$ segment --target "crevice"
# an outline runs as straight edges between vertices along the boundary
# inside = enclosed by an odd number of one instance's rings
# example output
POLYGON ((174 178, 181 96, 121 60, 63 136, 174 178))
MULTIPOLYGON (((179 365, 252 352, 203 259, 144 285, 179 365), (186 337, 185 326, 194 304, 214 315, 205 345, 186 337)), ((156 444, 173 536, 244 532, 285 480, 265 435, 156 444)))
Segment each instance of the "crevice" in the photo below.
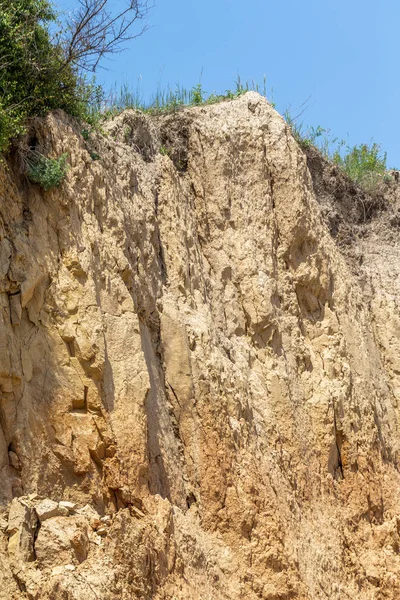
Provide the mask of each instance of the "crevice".
POLYGON ((197 503, 197 501, 196 496, 192 493, 194 492, 191 492, 187 495, 186 500, 187 508, 189 509, 192 505, 197 503))
POLYGON ((344 479, 344 474, 342 458, 341 451, 342 442, 340 438, 341 438, 341 436, 337 428, 336 416, 335 409, 334 412, 334 429, 335 441, 337 453, 337 468, 339 469, 341 476, 342 479, 344 479))
POLYGON ((72 401, 72 407, 69 411, 70 413, 77 414, 87 414, 88 410, 88 387, 84 385, 83 397, 84 398, 80 397, 72 401))
POLYGON ((88 392, 88 387, 86 386, 84 386, 84 409, 87 413, 88 408, 87 404, 88 392))
POLYGON ((67 341, 65 342, 69 353, 70 357, 75 357, 75 349, 74 340, 70 340, 72 341, 67 341))
POLYGON ((14 574, 14 577, 16 581, 18 587, 21 592, 25 594, 27 591, 26 585, 21 581, 17 574, 14 574))
POLYGON ((181 409, 181 404, 177 395, 174 389, 171 384, 168 381, 166 382, 178 404, 181 409))
POLYGON ((20 325, 21 321, 21 315, 22 309, 20 300, 15 302, 13 298, 21 294, 20 290, 13 292, 8 292, 9 312, 9 318, 11 326, 20 325))
POLYGON ((101 475, 103 470, 103 459, 100 458, 95 450, 89 448, 89 454, 92 461, 99 475, 101 475))
POLYGON ((35 547, 36 541, 38 537, 41 526, 41 524, 39 519, 38 517, 35 529, 33 533, 33 561, 36 561, 37 557, 36 555, 36 551, 35 547))

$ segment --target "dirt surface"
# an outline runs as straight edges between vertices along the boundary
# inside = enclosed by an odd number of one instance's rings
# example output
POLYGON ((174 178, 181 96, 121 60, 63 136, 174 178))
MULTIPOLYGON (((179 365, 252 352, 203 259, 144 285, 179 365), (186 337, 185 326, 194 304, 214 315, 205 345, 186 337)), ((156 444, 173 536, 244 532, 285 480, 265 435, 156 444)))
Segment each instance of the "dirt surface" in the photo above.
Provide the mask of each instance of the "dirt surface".
POLYGON ((93 133, 85 140, 77 123, 60 112, 31 124, 38 150, 53 157, 68 152, 70 168, 62 187, 45 192, 25 181, 18 156, 0 170, 0 476, 0 597, 9 600, 398 600, 400 593, 399 401, 400 397, 399 243, 400 205, 396 175, 374 198, 368 197, 313 151, 302 153, 284 121, 266 100, 251 91, 237 100, 151 118, 130 110, 107 124, 107 135, 93 133))

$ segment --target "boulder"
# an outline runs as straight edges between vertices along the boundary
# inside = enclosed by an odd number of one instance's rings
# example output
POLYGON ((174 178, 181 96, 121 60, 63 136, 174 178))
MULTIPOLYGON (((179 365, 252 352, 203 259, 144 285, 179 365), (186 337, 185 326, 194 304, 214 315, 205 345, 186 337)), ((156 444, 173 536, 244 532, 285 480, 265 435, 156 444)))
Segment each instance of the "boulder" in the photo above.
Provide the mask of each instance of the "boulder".
POLYGON ((82 562, 86 559, 89 548, 89 532, 87 520, 81 516, 71 516, 69 517, 54 517, 43 522, 38 534, 35 546, 37 560, 40 568, 53 568, 57 566, 68 564, 78 564, 82 562))
POLYGON ((60 512, 58 503, 49 499, 45 499, 35 505, 35 509, 39 519, 42 524, 46 520, 56 516, 60 515, 60 512))

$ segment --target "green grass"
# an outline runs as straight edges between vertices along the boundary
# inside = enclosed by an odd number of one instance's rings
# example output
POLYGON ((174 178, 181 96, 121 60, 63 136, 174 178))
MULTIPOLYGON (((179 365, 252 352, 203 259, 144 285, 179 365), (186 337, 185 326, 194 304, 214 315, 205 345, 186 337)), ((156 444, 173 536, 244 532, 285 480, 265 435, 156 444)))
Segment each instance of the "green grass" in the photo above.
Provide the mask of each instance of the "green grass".
POLYGON ((380 145, 376 143, 370 144, 362 144, 351 147, 347 146, 345 153, 341 155, 340 148, 333 154, 333 162, 339 166, 348 176, 352 180, 366 191, 372 193, 376 191, 382 183, 388 181, 387 168, 386 164, 387 158, 386 152, 383 152, 380 145))
POLYGON ((125 84, 118 90, 113 90, 108 95, 104 94, 91 104, 90 112, 95 120, 99 121, 113 117, 128 109, 135 109, 150 114, 163 114, 178 111, 185 107, 208 105, 237 98, 249 91, 256 91, 266 97, 267 93, 266 78, 261 86, 254 81, 242 81, 239 76, 235 82, 233 89, 228 89, 223 93, 207 92, 200 82, 190 89, 177 85, 173 88, 158 89, 149 102, 144 100, 139 88, 133 90, 125 84))
POLYGON ((319 126, 306 126, 302 123, 287 110, 284 115, 285 119, 290 127, 293 135, 303 150, 312 147, 317 149, 325 159, 335 164, 357 185, 368 193, 374 193, 378 191, 382 183, 390 181, 390 177, 387 173, 387 153, 382 151, 381 145, 374 142, 351 146, 344 140, 333 136, 330 130, 319 126))

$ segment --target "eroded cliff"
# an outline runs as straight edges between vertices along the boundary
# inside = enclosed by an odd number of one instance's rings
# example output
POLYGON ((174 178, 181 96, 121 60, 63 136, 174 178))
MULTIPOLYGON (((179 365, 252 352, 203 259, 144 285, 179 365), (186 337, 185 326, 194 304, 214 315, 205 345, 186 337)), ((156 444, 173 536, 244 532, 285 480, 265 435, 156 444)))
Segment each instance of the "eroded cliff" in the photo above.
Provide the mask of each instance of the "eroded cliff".
POLYGON ((337 232, 346 230, 346 213, 327 211, 325 193, 336 177, 309 172, 307 161, 281 117, 260 95, 251 92, 234 101, 153 118, 127 111, 108 125, 108 136, 94 134, 86 142, 76 122, 59 113, 32 124, 32 135, 41 151, 54 155, 69 152, 70 171, 61 188, 45 193, 19 175, 17 159, 1 171, 0 467, 1 471, 0 597, 5 599, 120 600, 136 599, 393 600, 400 595, 400 501, 398 400, 400 396, 399 287, 400 260, 395 221, 374 229, 366 224, 351 254, 344 252, 337 232))

